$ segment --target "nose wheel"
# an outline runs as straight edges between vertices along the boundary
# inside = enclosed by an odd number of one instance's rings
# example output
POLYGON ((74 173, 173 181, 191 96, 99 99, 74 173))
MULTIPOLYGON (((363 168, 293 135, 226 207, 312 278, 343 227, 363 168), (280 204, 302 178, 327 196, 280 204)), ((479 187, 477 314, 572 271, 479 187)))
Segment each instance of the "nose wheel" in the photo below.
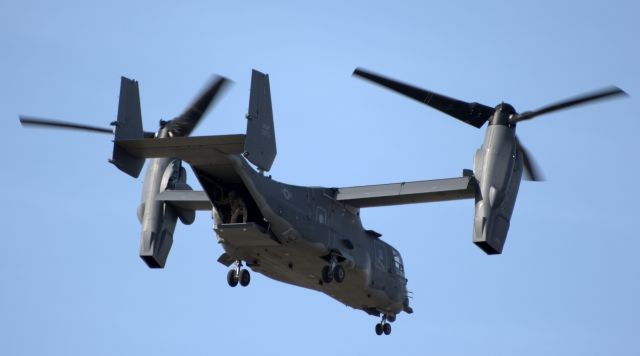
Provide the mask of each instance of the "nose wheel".
POLYGON ((382 335, 383 333, 386 335, 390 335, 391 331, 391 324, 387 322, 387 316, 383 314, 382 320, 380 323, 376 324, 375 329, 375 331, 377 335, 382 335))
POLYGON ((248 270, 242 268, 242 262, 237 259, 235 268, 228 271, 227 276, 227 282, 230 287, 235 287, 239 284, 244 287, 248 286, 250 282, 250 274, 248 270))

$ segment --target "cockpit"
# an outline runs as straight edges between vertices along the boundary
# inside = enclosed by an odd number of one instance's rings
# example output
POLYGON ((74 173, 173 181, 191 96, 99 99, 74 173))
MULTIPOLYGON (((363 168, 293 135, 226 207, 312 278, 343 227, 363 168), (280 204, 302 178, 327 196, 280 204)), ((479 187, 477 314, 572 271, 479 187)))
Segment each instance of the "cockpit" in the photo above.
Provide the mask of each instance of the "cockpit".
POLYGON ((396 274, 404 277, 404 269, 401 255, 399 253, 396 249, 392 248, 393 259, 394 269, 396 274))

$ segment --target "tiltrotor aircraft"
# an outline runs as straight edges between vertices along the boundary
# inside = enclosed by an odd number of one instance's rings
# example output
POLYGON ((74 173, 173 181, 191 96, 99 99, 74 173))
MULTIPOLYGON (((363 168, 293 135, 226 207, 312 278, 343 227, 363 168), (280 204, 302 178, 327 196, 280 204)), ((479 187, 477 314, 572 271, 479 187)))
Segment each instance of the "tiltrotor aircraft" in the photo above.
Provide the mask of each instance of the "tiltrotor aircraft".
POLYGON ((220 76, 213 81, 184 113, 170 121, 161 121, 157 133, 143 131, 138 87, 138 82, 122 77, 118 113, 113 129, 21 116, 21 124, 115 133, 111 164, 136 179, 139 175, 146 159, 150 159, 143 184, 142 199, 137 214, 142 226, 139 255, 150 268, 164 268, 173 242, 173 234, 178 219, 187 226, 195 220, 195 210, 211 211, 218 240, 225 252, 217 260, 230 268, 227 277, 228 284, 247 286, 250 281, 250 273, 243 265, 278 281, 323 292, 345 304, 383 319, 374 328, 378 335, 391 333, 391 324, 401 312, 411 313, 402 256, 376 232, 362 227, 359 208, 473 198, 475 202, 475 218, 473 224, 473 242, 489 255, 502 253, 523 170, 533 181, 541 178, 530 157, 515 135, 516 123, 544 114, 597 99, 623 94, 622 90, 613 88, 566 101, 537 110, 518 114, 511 105, 503 103, 493 108, 476 103, 468 103, 394 81, 357 68, 354 74, 395 90, 478 128, 489 122, 484 143, 476 152, 473 171, 465 170, 463 176, 455 178, 340 188, 305 187, 280 183, 267 175, 276 156, 276 144, 268 76, 254 70, 252 76, 246 134, 190 137, 192 132, 228 81, 220 76), (190 165, 204 191, 195 191, 189 186, 183 161, 190 165))

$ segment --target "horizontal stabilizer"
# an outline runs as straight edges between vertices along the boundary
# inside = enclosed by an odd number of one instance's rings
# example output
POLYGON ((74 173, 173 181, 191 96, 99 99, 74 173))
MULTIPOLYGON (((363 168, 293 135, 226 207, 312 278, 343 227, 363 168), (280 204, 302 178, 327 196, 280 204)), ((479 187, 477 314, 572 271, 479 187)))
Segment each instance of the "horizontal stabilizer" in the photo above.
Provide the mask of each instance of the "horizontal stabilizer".
POLYGON ((454 178, 408 182, 374 185, 339 188, 336 199, 352 206, 357 207, 374 207, 405 204, 422 203, 453 200, 468 199, 474 198, 475 186, 475 181, 473 177, 461 177, 459 178, 454 178))
POLYGON ((217 136, 179 137, 146 139, 120 140, 115 141, 115 144, 130 153, 131 155, 142 158, 160 158, 164 157, 177 158, 181 159, 190 163, 206 161, 209 162, 230 154, 240 154, 244 152, 244 147, 245 135, 219 135, 217 136))
POLYGON ((212 204, 208 197, 204 191, 176 190, 166 190, 161 192, 156 196, 156 200, 163 201, 179 209, 193 210, 208 211, 212 210, 212 204))

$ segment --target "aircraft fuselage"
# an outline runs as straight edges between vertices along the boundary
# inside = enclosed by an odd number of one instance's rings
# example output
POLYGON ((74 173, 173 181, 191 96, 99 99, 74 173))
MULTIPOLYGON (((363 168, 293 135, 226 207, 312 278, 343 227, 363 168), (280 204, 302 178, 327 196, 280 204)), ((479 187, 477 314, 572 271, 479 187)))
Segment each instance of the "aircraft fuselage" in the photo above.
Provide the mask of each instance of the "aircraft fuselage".
POLYGON ((401 256, 393 247, 381 240, 378 233, 363 228, 358 209, 335 200, 336 190, 331 188, 294 186, 278 182, 253 169, 240 155, 229 156, 242 183, 234 185, 204 183, 204 187, 214 205, 217 235, 225 251, 227 260, 243 260, 253 270, 278 281, 320 291, 354 308, 363 310, 374 315, 384 314, 392 319, 403 310, 409 310, 406 283, 401 256), (248 224, 229 223, 228 205, 218 204, 219 197, 233 190, 245 200, 248 212, 248 224), (332 257, 346 272, 345 279, 340 283, 323 281, 321 270, 331 263, 332 257), (260 238, 258 233, 251 233, 251 224, 255 224, 266 232, 266 238, 260 238))

